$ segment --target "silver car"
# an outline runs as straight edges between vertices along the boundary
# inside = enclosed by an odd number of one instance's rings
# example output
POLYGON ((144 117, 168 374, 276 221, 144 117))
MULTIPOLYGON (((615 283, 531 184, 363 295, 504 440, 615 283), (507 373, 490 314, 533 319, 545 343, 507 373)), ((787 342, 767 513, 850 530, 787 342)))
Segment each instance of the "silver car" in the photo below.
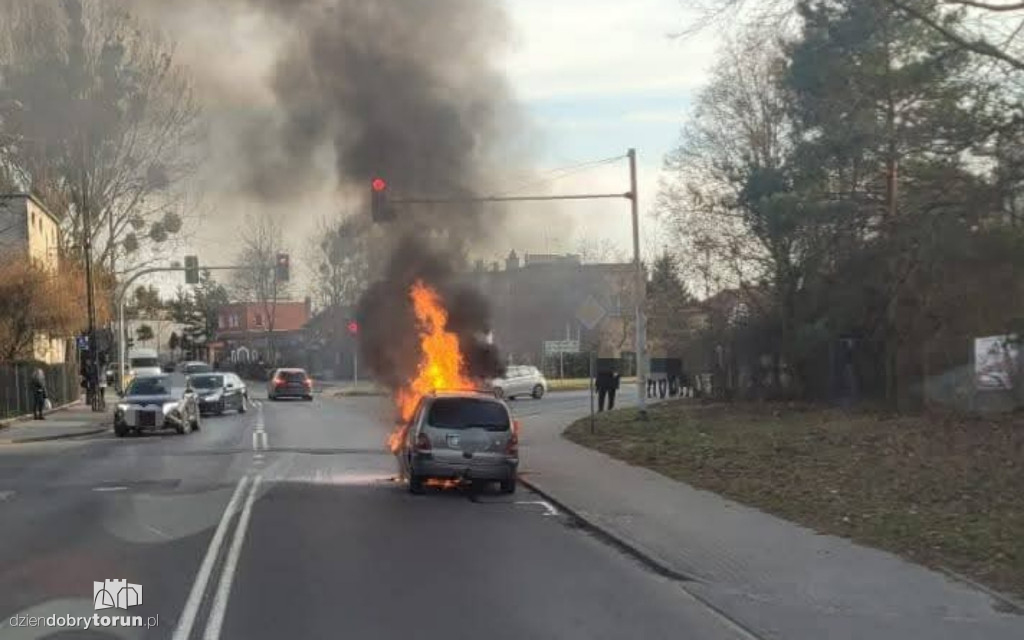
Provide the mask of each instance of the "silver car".
POLYGON ((505 403, 490 393, 468 391, 436 392, 422 398, 410 422, 405 426, 401 445, 396 453, 402 477, 406 479, 411 493, 422 493, 428 479, 454 479, 470 481, 499 482, 503 493, 515 492, 519 459, 518 446, 518 427, 505 403))
POLYGON ((518 397, 528 396, 538 399, 542 398, 548 390, 548 382, 541 372, 534 366, 513 365, 507 367, 505 376, 491 381, 495 394, 508 399, 514 399, 518 397))
POLYGON ((196 395, 185 379, 168 375, 153 375, 135 378, 128 387, 118 403, 114 415, 114 430, 117 436, 122 437, 131 432, 153 431, 173 428, 180 434, 200 429, 200 414, 196 395))

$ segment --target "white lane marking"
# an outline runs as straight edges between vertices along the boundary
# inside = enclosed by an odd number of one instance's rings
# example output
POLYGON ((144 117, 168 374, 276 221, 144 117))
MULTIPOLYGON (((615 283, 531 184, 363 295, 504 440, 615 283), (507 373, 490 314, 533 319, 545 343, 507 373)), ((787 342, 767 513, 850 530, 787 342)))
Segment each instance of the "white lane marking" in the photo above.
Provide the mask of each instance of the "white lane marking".
POLYGON ((251 515, 253 504, 260 485, 262 481, 262 476, 257 474, 251 487, 234 533, 233 539, 227 555, 209 615, 204 635, 204 640, 218 640, 230 595, 239 558, 251 515))
POLYGON ((554 506, 548 502, 543 500, 536 501, 518 501, 514 504, 531 505, 542 505, 546 511, 545 516, 558 516, 558 511, 554 506))
POLYGON ((101 486, 99 487, 94 487, 92 490, 96 492, 109 492, 124 491, 129 488, 125 486, 101 486))
POLYGON ((241 478, 223 514, 205 555, 192 586, 173 636, 173 640, 187 640, 190 636, 204 594, 220 549, 223 544, 230 522, 237 508, 245 487, 250 480, 250 476, 246 475, 241 478))
POLYGON ((258 436, 258 432, 253 432, 252 437, 252 447, 254 451, 260 450, 259 449, 258 444, 259 440, 258 436))
POLYGON ((166 539, 172 538, 168 534, 150 525, 145 523, 141 523, 143 527, 151 532, 156 534, 166 539))
POLYGON ((261 431, 260 434, 261 450, 268 450, 268 440, 266 431, 261 431))

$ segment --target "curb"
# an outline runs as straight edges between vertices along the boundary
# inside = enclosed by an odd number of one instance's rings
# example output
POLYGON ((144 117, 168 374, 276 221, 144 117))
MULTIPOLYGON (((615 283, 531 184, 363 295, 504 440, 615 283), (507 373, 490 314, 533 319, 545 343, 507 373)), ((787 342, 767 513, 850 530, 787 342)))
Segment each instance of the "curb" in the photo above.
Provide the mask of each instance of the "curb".
POLYGON ((1018 615, 1024 614, 1024 603, 1009 595, 1001 593, 947 567, 941 566, 936 568, 948 577, 962 583, 988 595, 1005 607, 1007 613, 1018 615))
MULTIPOLYGON (((27 413, 0 421, 0 431, 9 427, 16 423, 31 420, 31 414, 27 413)), ((49 415, 59 411, 61 411, 84 402, 81 398, 80 399, 69 402, 62 405, 56 406, 49 410, 44 412, 44 415, 49 415)))
POLYGON ((519 482, 545 499, 570 516, 580 527, 599 540, 630 557, 657 575, 678 582, 681 590, 696 602, 705 607, 739 635, 750 640, 764 640, 764 636, 751 629, 705 597, 686 588, 686 584, 706 584, 703 579, 682 573, 670 567, 664 562, 622 536, 586 517, 531 481, 519 475, 519 482))
MULTIPOLYGON (((11 444, 21 444, 59 440, 75 438, 84 436, 100 434, 108 431, 109 427, 105 426, 103 427, 79 432, 53 435, 25 437, 6 441, 11 444)), ((0 439, 0 443, 6 442, 0 439)))
POLYGON ((663 561, 658 559, 648 552, 630 541, 582 514, 540 487, 534 482, 520 475, 519 480, 522 484, 548 501, 570 516, 582 527, 599 539, 638 561, 648 569, 661 576, 680 582, 703 582, 698 578, 682 573, 670 567, 663 561))

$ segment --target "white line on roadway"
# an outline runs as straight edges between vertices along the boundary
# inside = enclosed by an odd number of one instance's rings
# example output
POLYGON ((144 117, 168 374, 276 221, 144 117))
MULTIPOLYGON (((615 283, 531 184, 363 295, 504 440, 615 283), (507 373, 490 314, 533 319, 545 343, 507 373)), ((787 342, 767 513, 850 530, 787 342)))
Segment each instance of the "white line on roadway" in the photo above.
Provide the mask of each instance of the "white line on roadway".
POLYGON ((251 514, 253 504, 260 485, 262 481, 262 475, 257 475, 252 484, 233 536, 210 611, 204 635, 204 640, 219 640, 220 633, 241 551, 251 514))
POLYGON ((246 475, 240 479, 215 531, 195 579, 173 636, 173 640, 187 640, 190 636, 208 582, 231 520, 250 477, 246 475))
POLYGON ((129 489, 125 486, 101 486, 99 487, 94 487, 92 491, 101 492, 108 492, 123 491, 129 489))
POLYGON ((514 504, 533 505, 540 505, 544 506, 546 511, 545 516, 558 516, 558 511, 554 506, 548 502, 543 500, 539 500, 537 501, 518 501, 514 504))

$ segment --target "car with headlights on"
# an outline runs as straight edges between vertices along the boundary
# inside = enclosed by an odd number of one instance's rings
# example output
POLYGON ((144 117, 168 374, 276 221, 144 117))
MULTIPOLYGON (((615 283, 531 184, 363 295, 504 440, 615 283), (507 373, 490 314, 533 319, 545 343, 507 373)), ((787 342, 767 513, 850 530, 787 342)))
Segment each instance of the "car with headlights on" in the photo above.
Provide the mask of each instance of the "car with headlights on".
POLYGON ((519 460, 518 439, 519 428, 504 401, 486 391, 438 391, 422 398, 402 434, 402 440, 396 452, 400 475, 408 481, 408 488, 413 493, 422 493, 426 482, 431 479, 458 480, 473 482, 499 482, 502 493, 514 493, 516 486, 519 460))
POLYGON ((239 413, 246 413, 248 404, 248 394, 246 385, 236 374, 228 372, 221 373, 202 373, 189 376, 191 386, 195 392, 201 413, 212 413, 220 415, 229 410, 235 410, 239 413))
POLYGON ((186 379, 169 375, 137 376, 128 386, 119 400, 114 415, 114 431, 117 436, 122 437, 132 432, 136 433, 169 429, 174 429, 180 434, 200 429, 200 413, 196 395, 186 379))

